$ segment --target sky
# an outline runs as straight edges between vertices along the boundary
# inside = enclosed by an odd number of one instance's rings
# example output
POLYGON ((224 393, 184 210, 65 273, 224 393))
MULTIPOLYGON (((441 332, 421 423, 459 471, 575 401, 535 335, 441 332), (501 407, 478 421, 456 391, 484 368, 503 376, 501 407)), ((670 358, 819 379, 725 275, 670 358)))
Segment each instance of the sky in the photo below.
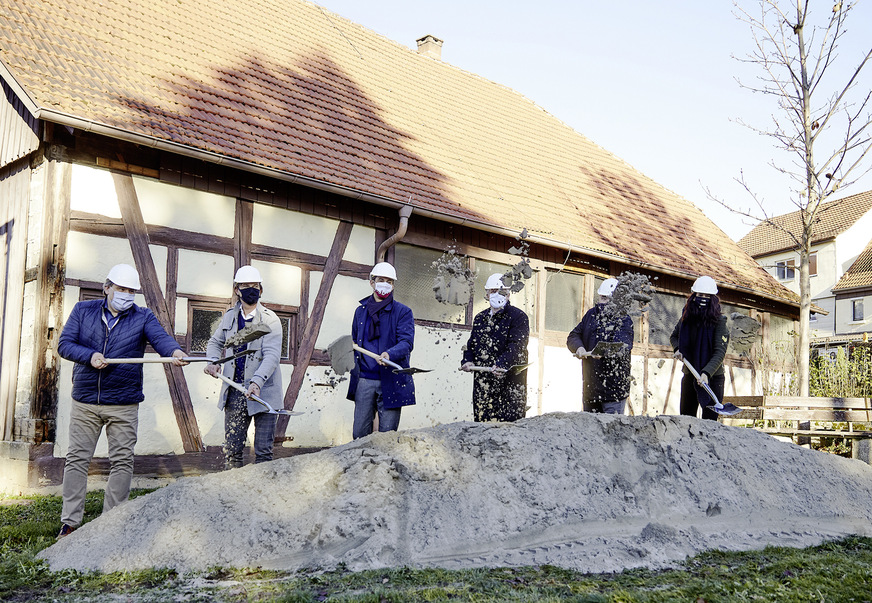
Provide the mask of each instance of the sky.
MULTIPOLYGON (((516 90, 583 135, 665 187, 691 201, 736 241, 757 223, 708 199, 706 189, 735 209, 761 215, 752 197, 736 180, 741 177, 763 202, 770 216, 797 210, 788 179, 767 164, 775 160, 781 164, 792 160, 774 148, 771 141, 737 122, 766 127, 777 110, 771 98, 742 88, 735 78, 752 84, 760 70, 731 57, 746 57, 754 48, 749 26, 733 16, 733 3, 727 0, 624 0, 619 2, 580 0, 443 0, 424 2, 413 0, 320 0, 315 3, 414 50, 417 39, 429 33, 444 41, 441 60, 516 90)), ((841 45, 841 65, 854 67, 868 47, 868 24, 872 22, 872 1, 856 7, 841 45)), ((872 189, 872 176, 866 175, 850 188, 841 190, 834 198, 872 189)), ((872 64, 859 85, 872 89, 872 64)), ((818 0, 818 4, 830 11, 833 2, 818 0)), ((758 6, 758 2, 741 0, 744 7, 758 6)))

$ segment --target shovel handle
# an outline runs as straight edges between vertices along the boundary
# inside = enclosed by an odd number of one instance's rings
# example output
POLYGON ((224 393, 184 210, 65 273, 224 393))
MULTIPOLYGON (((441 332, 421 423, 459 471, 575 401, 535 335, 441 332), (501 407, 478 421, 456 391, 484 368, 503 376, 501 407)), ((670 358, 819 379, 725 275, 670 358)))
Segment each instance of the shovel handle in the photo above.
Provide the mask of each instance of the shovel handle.
POLYGON ((224 382, 229 386, 237 390, 264 406, 270 414, 292 414, 287 411, 283 412, 275 409, 268 403, 258 396, 254 395, 248 396, 248 391, 242 386, 219 372, 215 376, 224 382))
POLYGON ((371 351, 361 347, 354 343, 352 343, 353 350, 357 351, 372 358, 384 362, 388 366, 397 370, 404 370, 400 365, 389 360, 384 359, 379 355, 371 351))
MULTIPOLYGON (((174 362, 175 358, 173 357, 160 357, 158 358, 123 358, 105 359, 106 364, 135 364, 158 363, 166 363, 166 364, 174 362)), ((184 357, 180 359, 187 362, 193 362, 202 359, 195 357, 184 357)))
MULTIPOLYGON (((717 398, 715 394, 708 384, 699 383, 712 399, 715 405, 720 405, 721 403, 717 398)), ((700 374, 696 370, 690 363, 686 358, 682 358, 685 365, 696 379, 698 383, 701 378, 700 374)))

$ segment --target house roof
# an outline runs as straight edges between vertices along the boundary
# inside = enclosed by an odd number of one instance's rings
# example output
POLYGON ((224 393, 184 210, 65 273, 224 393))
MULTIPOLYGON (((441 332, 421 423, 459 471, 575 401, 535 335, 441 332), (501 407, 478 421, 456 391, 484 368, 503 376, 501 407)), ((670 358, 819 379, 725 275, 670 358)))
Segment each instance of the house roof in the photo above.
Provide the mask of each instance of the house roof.
POLYGON ((851 266, 842 276, 832 289, 833 293, 852 289, 872 287, 872 239, 851 266))
MULTIPOLYGON (((796 244, 791 234, 798 237, 802 229, 801 212, 798 210, 760 223, 738 242, 739 246, 753 257, 757 258, 794 248, 796 244)), ((814 230, 813 244, 819 243, 837 236, 855 224, 857 220, 872 209, 872 190, 823 203, 814 230)))
POLYGON ((794 304, 797 296, 775 281, 693 204, 651 180, 513 90, 414 51, 304 0, 115 0, 105 3, 88 0, 0 0, 0 72, 38 118, 221 161, 232 161, 277 175, 397 203, 410 202, 418 212, 484 227, 529 231, 534 240, 692 277, 704 273, 716 275, 721 284, 794 304))

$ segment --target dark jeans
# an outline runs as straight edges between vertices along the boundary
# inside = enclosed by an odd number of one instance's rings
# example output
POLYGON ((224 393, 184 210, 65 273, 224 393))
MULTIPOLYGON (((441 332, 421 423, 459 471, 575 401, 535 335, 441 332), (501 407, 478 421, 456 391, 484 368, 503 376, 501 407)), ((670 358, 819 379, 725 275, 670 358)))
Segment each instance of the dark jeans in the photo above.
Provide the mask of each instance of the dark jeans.
POLYGON ((355 401, 353 431, 353 438, 357 439, 371 434, 373 430, 373 423, 376 411, 379 418, 379 432, 397 431, 401 415, 401 408, 388 409, 384 408, 381 387, 381 382, 377 380, 360 378, 355 395, 355 401))
POLYGON ((247 401, 243 393, 230 388, 225 409, 225 438, 224 451, 226 468, 242 467, 243 463, 243 451, 249 426, 253 418, 255 427, 254 449, 255 453, 255 464, 273 460, 273 447, 277 415, 263 412, 250 416, 247 409, 247 401))
MULTIPOLYGON (((682 379, 681 386, 680 415, 697 416, 698 406, 703 405, 702 419, 717 420, 718 414, 707 407, 715 403, 706 391, 698 385, 692 374, 685 374, 682 379)), ((709 386, 717 397, 721 403, 724 396, 725 374, 710 377, 709 386)))

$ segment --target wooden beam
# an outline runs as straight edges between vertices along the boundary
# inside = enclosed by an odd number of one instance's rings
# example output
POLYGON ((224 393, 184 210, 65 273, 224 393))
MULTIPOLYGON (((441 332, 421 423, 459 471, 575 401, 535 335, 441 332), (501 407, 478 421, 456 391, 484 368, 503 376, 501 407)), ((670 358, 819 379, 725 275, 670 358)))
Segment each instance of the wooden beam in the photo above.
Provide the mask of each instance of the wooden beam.
MULTIPOLYGON (((160 290, 157 274, 149 248, 149 239, 131 175, 113 174, 120 209, 135 262, 143 284, 143 291, 148 305, 168 333, 173 333, 174 329, 164 297, 160 290)), ((170 393, 185 452, 198 452, 203 450, 203 443, 182 369, 169 364, 163 364, 170 393)), ((175 284, 167 282, 168 289, 175 284)))
POLYGON ((240 199, 236 199, 236 205, 234 231, 234 257, 235 269, 245 265, 250 265, 251 261, 251 244, 253 213, 253 203, 240 199))
POLYGON ((55 439, 55 420, 57 412, 58 390, 58 378, 60 358, 57 352, 57 341, 62 327, 66 245, 70 210, 71 164, 51 158, 46 164, 44 206, 44 218, 40 237, 42 242, 37 273, 37 291, 36 318, 34 328, 34 368, 35 384, 30 413, 32 419, 47 422, 47 428, 41 430, 51 440, 55 439))
MULTIPOLYGON (((321 283, 308 319, 303 327, 303 334, 297 354, 293 372, 284 399, 284 407, 289 410, 293 409, 308 368, 320 329, 329 297, 351 234, 353 224, 349 222, 340 222, 335 235, 333 243, 326 262, 321 283)), ((287 427, 287 417, 279 416, 276 428, 276 439, 284 439, 287 427)))

